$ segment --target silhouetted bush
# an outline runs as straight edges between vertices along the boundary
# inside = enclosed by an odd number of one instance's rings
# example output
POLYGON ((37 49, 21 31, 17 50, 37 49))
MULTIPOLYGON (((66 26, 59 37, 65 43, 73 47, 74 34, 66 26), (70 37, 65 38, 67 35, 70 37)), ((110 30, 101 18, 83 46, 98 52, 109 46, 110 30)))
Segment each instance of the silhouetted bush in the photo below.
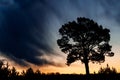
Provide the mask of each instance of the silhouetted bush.
POLYGON ((117 73, 116 69, 112 67, 111 69, 107 63, 107 67, 106 68, 102 68, 102 66, 98 72, 98 74, 116 74, 117 73))

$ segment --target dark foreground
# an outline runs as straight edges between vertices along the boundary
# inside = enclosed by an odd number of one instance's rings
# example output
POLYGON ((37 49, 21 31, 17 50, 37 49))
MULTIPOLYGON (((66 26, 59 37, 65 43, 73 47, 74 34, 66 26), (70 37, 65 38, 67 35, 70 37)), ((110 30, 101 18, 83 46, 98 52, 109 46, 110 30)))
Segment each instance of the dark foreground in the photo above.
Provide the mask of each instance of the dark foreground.
POLYGON ((32 68, 28 68, 28 69, 24 71, 24 70, 20 73, 19 71, 18 73, 15 67, 11 68, 10 69, 8 63, 6 64, 4 64, 1 60, 0 65, 0 80, 120 80, 120 73, 116 73, 118 72, 113 68, 111 69, 107 64, 107 67, 105 68, 100 68, 100 69, 97 74, 95 73, 96 74, 91 74, 88 76, 80 74, 79 75, 77 74, 61 74, 57 72, 58 73, 53 73, 47 74, 41 73, 40 70, 33 71, 33 70, 32 68))
POLYGON ((0 80, 120 80, 120 74, 92 74, 88 76, 84 75, 69 74, 42 74, 40 75, 36 75, 22 76, 14 76, 8 77, 0 76, 0 80))

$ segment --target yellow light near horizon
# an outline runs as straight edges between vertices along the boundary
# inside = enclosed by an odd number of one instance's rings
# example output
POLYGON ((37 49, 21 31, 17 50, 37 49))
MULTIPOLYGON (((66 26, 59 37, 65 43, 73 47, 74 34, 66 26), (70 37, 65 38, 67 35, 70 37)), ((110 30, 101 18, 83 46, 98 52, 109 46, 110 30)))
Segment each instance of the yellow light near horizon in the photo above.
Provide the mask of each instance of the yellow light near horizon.
MULTIPOLYGON (((41 72, 46 73, 54 73, 58 72, 62 74, 74 74, 72 73, 81 74, 85 74, 85 65, 81 63, 81 62, 80 60, 71 64, 72 65, 68 66, 64 63, 66 63, 66 57, 68 56, 64 55, 61 57, 65 57, 63 58, 60 57, 62 56, 56 56, 58 57, 54 56, 48 56, 44 58, 52 61, 56 61, 54 62, 59 64, 59 62, 62 66, 57 65, 55 66, 50 65, 42 66, 37 66, 31 63, 25 62, 31 66, 27 67, 23 67, 13 62, 12 60, 8 59, 9 62, 10 60, 9 64, 10 62, 10 66, 14 66, 17 70, 17 71, 22 72, 24 70, 28 69, 30 67, 34 69, 32 70, 36 71, 38 68, 41 72), (49 57, 51 58, 48 58, 49 57)), ((94 73, 95 70, 96 74, 100 68, 101 67, 106 67, 106 66, 108 63, 110 67, 112 67, 116 68, 117 72, 120 72, 120 66, 119 62, 120 60, 119 56, 120 58, 119 52, 120 54, 120 46, 113 46, 113 50, 112 51, 116 54, 112 57, 107 57, 105 58, 105 62, 100 65, 98 64, 94 64, 90 62, 89 65, 90 73, 94 73)), ((2 60, 4 57, 1 57, 2 60)), ((60 53, 63 54, 65 53, 60 53)))
MULTIPOLYGON (((74 74, 72 73, 79 74, 85 74, 85 68, 84 64, 79 64, 78 66, 76 62, 74 65, 70 66, 60 67, 50 66, 46 66, 40 67, 40 71, 44 73, 57 73, 58 72, 62 74, 74 74)), ((92 73, 96 72, 97 73, 100 68, 100 67, 104 67, 105 68, 107 63, 104 64, 104 62, 102 65, 96 64, 92 64, 90 63, 89 65, 90 73, 92 73)), ((117 69, 117 72, 120 72, 120 67, 116 67, 118 68, 114 67, 117 69)), ((111 66, 110 66, 111 68, 113 67, 111 66)))
POLYGON ((72 73, 80 74, 84 74, 85 73, 84 69, 84 65, 78 64, 76 66, 76 63, 72 64, 70 65, 72 66, 69 66, 65 65, 64 67, 50 66, 46 66, 40 67, 41 72, 46 73, 54 73, 58 72, 62 74, 74 74, 72 73))

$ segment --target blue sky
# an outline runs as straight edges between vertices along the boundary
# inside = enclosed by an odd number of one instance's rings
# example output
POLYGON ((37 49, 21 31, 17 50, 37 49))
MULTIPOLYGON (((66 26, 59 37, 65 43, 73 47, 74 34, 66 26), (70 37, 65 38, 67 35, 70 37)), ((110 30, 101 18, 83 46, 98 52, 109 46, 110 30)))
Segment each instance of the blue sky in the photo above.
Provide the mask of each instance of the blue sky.
POLYGON ((13 64, 17 64, 20 66, 29 66, 29 64, 41 66, 48 65, 56 66, 60 67, 65 65, 66 59, 65 61, 66 56, 61 52, 56 43, 56 41, 59 37, 58 29, 66 22, 76 20, 77 17, 86 17, 92 19, 99 24, 111 30, 111 39, 110 43, 113 47, 113 51, 115 52, 115 56, 112 58, 113 62, 112 62, 110 58, 106 59, 109 60, 104 64, 108 63, 115 68, 114 64, 118 64, 114 62, 119 62, 120 52, 120 10, 119 12, 120 5, 120 1, 118 0, 0 0, 0 45, 1 59, 6 58, 10 60, 13 64), (60 61, 63 60, 62 62, 60 61))

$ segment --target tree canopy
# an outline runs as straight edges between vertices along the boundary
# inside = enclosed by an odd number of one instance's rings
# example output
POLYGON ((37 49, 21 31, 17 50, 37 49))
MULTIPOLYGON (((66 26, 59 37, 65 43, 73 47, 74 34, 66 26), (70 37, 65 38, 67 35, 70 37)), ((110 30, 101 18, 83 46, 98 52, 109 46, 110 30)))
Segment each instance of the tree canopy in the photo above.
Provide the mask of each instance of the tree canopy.
POLYGON ((61 49, 61 51, 67 54, 68 54, 67 57, 67 65, 69 65, 74 62, 78 60, 81 60, 82 63, 85 63, 85 65, 88 65, 89 61, 93 62, 93 63, 97 62, 95 63, 101 63, 105 61, 105 56, 110 56, 110 57, 114 56, 114 53, 112 52, 111 51, 112 46, 110 44, 109 46, 110 36, 110 30, 106 28, 103 28, 102 25, 99 25, 95 22, 94 21, 84 17, 77 18, 77 21, 75 21, 69 22, 63 25, 62 26, 59 30, 59 32, 61 36, 61 38, 57 40, 57 43, 61 49))

